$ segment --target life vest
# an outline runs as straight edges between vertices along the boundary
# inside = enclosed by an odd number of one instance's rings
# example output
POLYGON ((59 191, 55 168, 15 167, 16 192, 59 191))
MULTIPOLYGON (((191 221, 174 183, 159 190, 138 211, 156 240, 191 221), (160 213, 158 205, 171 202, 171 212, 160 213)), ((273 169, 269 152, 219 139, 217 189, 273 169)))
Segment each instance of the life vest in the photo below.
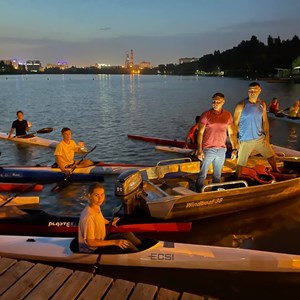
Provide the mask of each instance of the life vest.
POLYGON ((268 172, 266 167, 262 165, 256 165, 252 168, 248 167, 242 167, 241 178, 248 179, 249 179, 255 182, 255 181, 262 184, 267 184, 271 183, 275 181, 275 179, 274 175, 268 172))

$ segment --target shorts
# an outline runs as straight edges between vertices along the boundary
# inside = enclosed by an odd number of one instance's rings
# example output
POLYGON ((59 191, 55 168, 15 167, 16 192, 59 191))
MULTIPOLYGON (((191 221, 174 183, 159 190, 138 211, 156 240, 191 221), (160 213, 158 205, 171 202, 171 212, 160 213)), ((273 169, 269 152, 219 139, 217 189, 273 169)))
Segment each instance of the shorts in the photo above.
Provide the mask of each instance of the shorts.
POLYGON ((244 166, 248 165, 247 164, 248 159, 251 154, 253 150, 255 150, 265 158, 267 159, 275 155, 271 145, 266 145, 265 139, 264 135, 256 139, 247 141, 242 141, 240 142, 240 146, 238 154, 237 165, 244 166))

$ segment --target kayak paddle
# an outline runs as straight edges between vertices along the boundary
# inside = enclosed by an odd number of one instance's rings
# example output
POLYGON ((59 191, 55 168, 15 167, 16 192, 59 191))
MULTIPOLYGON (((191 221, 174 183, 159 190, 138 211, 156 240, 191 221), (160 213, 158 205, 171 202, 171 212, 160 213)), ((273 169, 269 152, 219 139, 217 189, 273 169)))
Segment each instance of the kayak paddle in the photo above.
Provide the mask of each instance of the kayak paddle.
POLYGON ((65 178, 56 184, 51 190, 52 191, 57 191, 61 190, 69 183, 70 179, 70 178, 77 167, 84 159, 88 154, 95 150, 96 146, 94 146, 91 150, 87 151, 78 162, 74 164, 74 165, 70 171, 65 177, 65 178))
POLYGON ((45 127, 47 128, 42 128, 34 132, 33 132, 23 135, 16 136, 16 137, 21 138, 28 138, 32 137, 36 134, 42 134, 49 133, 53 131, 53 128, 49 127, 45 127))

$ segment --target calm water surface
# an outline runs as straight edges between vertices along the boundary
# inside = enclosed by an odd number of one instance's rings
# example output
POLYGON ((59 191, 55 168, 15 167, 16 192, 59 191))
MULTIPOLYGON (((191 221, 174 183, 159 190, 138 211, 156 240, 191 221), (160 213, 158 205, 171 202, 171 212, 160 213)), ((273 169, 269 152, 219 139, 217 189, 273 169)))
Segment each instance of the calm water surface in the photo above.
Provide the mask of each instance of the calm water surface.
MULTIPOLYGON (((195 117, 211 107, 211 96, 216 92, 224 92, 226 99, 225 108, 232 112, 237 102, 247 96, 248 81, 226 78, 148 76, 88 75, 27 75, 25 76, 0 76, 0 100, 1 108, 0 131, 8 133, 17 110, 23 110, 25 119, 32 122, 32 131, 45 127, 54 127, 54 132, 42 136, 57 140, 61 139, 60 132, 61 127, 70 127, 73 132, 73 139, 85 141, 88 147, 97 146, 96 150, 89 157, 94 161, 155 164, 160 160, 179 158, 176 154, 155 152, 154 145, 128 139, 127 134, 134 134, 183 140, 195 117)), ((251 248, 300 254, 300 196, 296 199, 291 199, 285 203, 236 214, 194 222, 192 233, 181 235, 175 234, 161 235, 157 238, 194 243, 225 246, 232 246, 232 234, 252 237, 244 242, 251 248)), ((261 285, 254 284, 256 278, 237 279, 233 282, 227 282, 228 276, 217 274, 203 275, 199 274, 199 278, 192 277, 185 280, 180 276, 166 281, 164 276, 159 276, 154 280, 176 290, 180 287, 184 289, 229 299, 246 299, 249 287, 245 287, 245 281, 249 283, 256 296, 263 295, 266 300, 271 293, 273 299, 281 293, 273 293, 275 288, 282 284, 281 290, 292 288, 300 283, 300 277, 294 277, 286 283, 272 278, 264 285, 265 295, 261 291, 261 285), (212 285, 211 278, 216 279, 212 285)), ((52 213, 71 214, 79 214, 86 202, 87 185, 75 184, 54 196, 48 192, 53 185, 47 185, 40 197, 40 207, 52 213)), ((18 145, 0 140, 0 149, 2 153, 1 158, 2 165, 13 164, 25 165, 40 164, 50 164, 54 161, 53 150, 41 147, 18 145)), ((271 143, 300 150, 300 124, 295 124, 276 119, 270 119, 271 143)), ((290 106, 300 95, 300 84, 273 84, 262 82, 262 97, 268 104, 275 95, 279 99, 282 109, 290 106)), ((112 176, 105 179, 107 198, 104 209, 106 215, 110 215, 112 208, 118 201, 114 196, 113 187, 116 178, 112 176)), ((137 271, 129 273, 134 277, 137 271)), ((129 275, 125 270, 124 278, 129 275)), ((147 276, 148 280, 154 276, 147 276)))

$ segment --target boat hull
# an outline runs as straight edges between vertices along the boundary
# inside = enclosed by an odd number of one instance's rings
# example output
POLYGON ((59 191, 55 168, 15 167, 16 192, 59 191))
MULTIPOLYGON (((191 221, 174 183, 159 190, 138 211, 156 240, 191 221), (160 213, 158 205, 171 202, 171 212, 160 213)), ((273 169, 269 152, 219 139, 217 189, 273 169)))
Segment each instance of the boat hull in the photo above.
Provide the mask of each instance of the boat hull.
POLYGON ((85 264, 93 264, 134 267, 144 267, 182 269, 217 270, 240 271, 294 273, 300 273, 300 256, 244 249, 198 245, 158 241, 150 241, 149 245, 139 252, 124 254, 96 254, 76 253, 71 250, 72 238, 56 238, 24 236, 0 236, 0 255, 18 259, 27 259, 40 261, 85 264))
POLYGON ((151 217, 160 219, 171 220, 194 220, 232 213, 263 206, 286 200, 294 197, 298 197, 300 193, 300 177, 283 182, 278 182, 267 185, 256 186, 237 189, 233 189, 229 191, 223 191, 202 193, 179 197, 175 197, 171 200, 165 201, 147 202, 147 203, 151 217))
MULTIPOLYGON (((2 166, 0 169, 0 181, 3 182, 55 182, 65 179, 65 174, 58 168, 53 168, 49 166, 2 166)), ((83 168, 76 168, 72 175, 72 181, 78 182, 85 181, 103 181, 105 175, 116 175, 120 174, 125 171, 133 169, 138 169, 142 167, 140 165, 132 164, 101 163, 95 163, 95 165, 89 167, 83 168)))
MULTIPOLYGON (((28 233, 38 236, 75 237, 78 233, 79 216, 62 216, 49 214, 42 210, 22 209, 24 215, 20 216, 21 215, 0 218, 0 235, 28 235, 28 233)), ((117 227, 113 226, 109 229, 111 233, 129 232, 185 232, 190 231, 192 226, 191 222, 169 222, 159 223, 154 221, 147 223, 143 220, 144 224, 135 220, 124 220, 120 219, 117 227)))
MULTIPOLYGON (((197 194, 194 190, 195 180, 200 168, 199 162, 176 163, 171 163, 168 165, 159 165, 142 169, 138 171, 120 175, 116 183, 115 194, 123 200, 124 212, 129 215, 142 213, 153 218, 168 220, 180 220, 189 221, 242 211, 267 205, 293 198, 297 198, 300 193, 300 161, 297 157, 292 158, 281 158, 277 165, 284 167, 288 170, 288 174, 276 174, 278 180, 271 183, 256 183, 252 180, 248 179, 248 183, 244 180, 236 180, 234 173, 236 162, 232 160, 226 160, 225 164, 222 171, 222 183, 211 184, 212 178, 212 171, 208 170, 208 175, 203 192, 197 194), (293 168, 287 169, 288 165, 293 168), (290 175, 289 172, 295 172, 290 175)), ((251 157, 248 162, 251 167, 267 162, 260 157, 251 157)))
POLYGON ((1 132, 0 133, 0 139, 11 141, 17 143, 24 144, 28 144, 47 147, 54 148, 56 148, 58 141, 47 139, 36 136, 35 136, 28 138, 21 138, 15 137, 11 139, 8 139, 8 134, 1 132))
POLYGON ((32 191, 42 191, 43 187, 43 185, 38 184, 34 185, 30 184, 14 183, 1 183, 0 181, 0 191, 3 192, 7 192, 16 191, 21 192, 29 190, 32 191))
MULTIPOLYGON (((169 139, 164 139, 155 137, 151 137, 136 135, 128 135, 128 138, 142 141, 147 142, 155 143, 156 144, 172 146, 177 147, 184 147, 185 143, 185 141, 182 141, 174 139, 175 140, 169 139)), ((195 144, 189 144, 188 147, 192 149, 196 149, 197 145, 195 144)))

